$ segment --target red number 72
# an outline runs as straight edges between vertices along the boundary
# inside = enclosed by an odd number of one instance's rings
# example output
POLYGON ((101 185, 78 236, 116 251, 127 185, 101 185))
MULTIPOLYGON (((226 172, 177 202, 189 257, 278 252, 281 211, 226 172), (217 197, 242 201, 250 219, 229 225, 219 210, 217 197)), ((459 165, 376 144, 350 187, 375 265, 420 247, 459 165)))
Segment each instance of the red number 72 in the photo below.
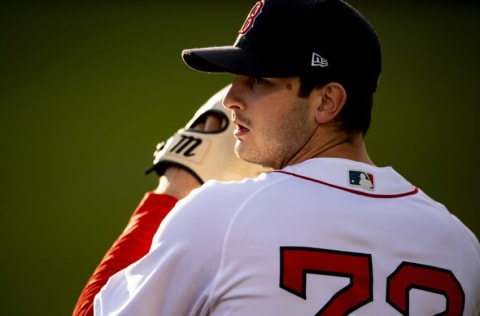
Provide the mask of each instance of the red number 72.
MULTIPOLYGON (((322 308, 316 315, 320 316, 346 315, 373 300, 373 284, 372 259, 370 254, 343 252, 333 250, 298 247, 280 247, 280 262, 281 266, 280 287, 306 300, 306 274, 317 274, 346 277, 350 278, 350 283, 334 295, 322 308)), ((403 262, 387 279, 387 302, 403 315, 408 315, 408 291, 413 288, 439 293, 444 295, 447 301, 447 310, 438 315, 453 316, 459 316, 463 314, 464 304, 464 293, 460 284, 450 271, 430 266, 421 265, 413 263, 403 262)))

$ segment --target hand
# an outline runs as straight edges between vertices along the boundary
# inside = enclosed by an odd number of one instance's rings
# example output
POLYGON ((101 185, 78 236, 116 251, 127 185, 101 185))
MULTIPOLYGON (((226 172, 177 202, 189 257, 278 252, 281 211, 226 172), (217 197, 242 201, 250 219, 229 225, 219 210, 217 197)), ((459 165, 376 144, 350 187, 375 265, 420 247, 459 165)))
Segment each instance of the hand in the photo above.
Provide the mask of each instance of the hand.
MULTIPOLYGON (((187 196, 192 190, 201 186, 200 181, 184 168, 177 166, 168 166, 163 175, 159 179, 159 184, 154 192, 158 194, 167 194, 176 197, 177 199, 181 199, 187 196)), ((193 127, 194 130, 203 131, 210 131, 219 129, 221 125, 221 118, 217 115, 213 114, 209 114, 204 122, 199 123, 193 127)))
POLYGON ((161 177, 159 186, 155 192, 160 193, 173 192, 176 197, 183 197, 191 191, 193 187, 198 186, 209 180, 228 181, 238 181, 248 178, 255 177, 261 173, 271 171, 271 169, 254 164, 246 162, 237 157, 234 151, 235 139, 233 134, 234 126, 231 122, 231 111, 223 107, 223 99, 230 87, 226 86, 213 95, 207 102, 200 107, 190 121, 165 142, 159 143, 154 154, 154 165, 147 172, 155 171, 160 177, 165 176, 168 169, 175 166, 186 172, 177 171, 162 179, 161 177), (186 185, 185 189, 177 188, 177 182, 186 185), (184 179, 192 177, 197 180, 194 186, 195 181, 184 179))

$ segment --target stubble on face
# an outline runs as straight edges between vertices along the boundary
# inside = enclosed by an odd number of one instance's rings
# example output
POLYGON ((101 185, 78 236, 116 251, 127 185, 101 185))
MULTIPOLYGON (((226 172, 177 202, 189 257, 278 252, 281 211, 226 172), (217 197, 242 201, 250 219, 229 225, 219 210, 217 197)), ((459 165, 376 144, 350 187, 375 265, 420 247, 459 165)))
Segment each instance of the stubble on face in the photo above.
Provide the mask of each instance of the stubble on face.
POLYGON ((247 126, 251 126, 253 135, 252 140, 247 142, 238 139, 235 148, 236 154, 243 160, 276 169, 280 169, 286 166, 289 162, 303 147, 311 137, 314 131, 314 124, 309 114, 309 107, 306 100, 300 98, 292 105, 278 105, 287 107, 287 111, 279 111, 262 120, 249 119, 240 114, 236 114, 238 120, 245 122, 247 126))

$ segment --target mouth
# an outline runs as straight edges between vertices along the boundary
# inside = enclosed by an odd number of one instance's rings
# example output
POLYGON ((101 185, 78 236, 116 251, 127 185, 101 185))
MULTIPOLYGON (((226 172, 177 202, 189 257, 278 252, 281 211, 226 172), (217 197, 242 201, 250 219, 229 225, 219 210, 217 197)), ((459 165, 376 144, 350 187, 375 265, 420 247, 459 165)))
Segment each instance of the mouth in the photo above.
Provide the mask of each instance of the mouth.
POLYGON ((245 124, 239 121, 235 120, 236 121, 231 122, 235 125, 234 136, 238 138, 239 137, 246 135, 250 130, 245 124))

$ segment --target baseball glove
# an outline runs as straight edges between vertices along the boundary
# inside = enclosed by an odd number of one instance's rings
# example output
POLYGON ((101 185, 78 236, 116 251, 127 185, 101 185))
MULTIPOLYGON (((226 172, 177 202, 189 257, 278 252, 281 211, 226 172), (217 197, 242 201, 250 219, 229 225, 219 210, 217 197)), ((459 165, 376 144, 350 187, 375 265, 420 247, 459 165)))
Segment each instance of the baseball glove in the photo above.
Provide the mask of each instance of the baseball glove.
POLYGON ((159 176, 164 173, 167 167, 173 165, 180 166, 186 169, 202 183, 211 179, 222 181, 239 180, 249 177, 254 177, 263 172, 271 170, 255 164, 246 162, 238 158, 234 152, 235 139, 233 135, 234 127, 230 120, 230 111, 224 107, 222 101, 229 88, 228 85, 216 93, 203 105, 199 109, 185 127, 180 129, 166 141, 158 144, 154 153, 154 165, 146 171, 147 174, 155 170, 159 176), (193 129, 197 124, 205 122, 206 118, 214 113, 221 121, 220 128, 212 131, 202 131, 193 129))

